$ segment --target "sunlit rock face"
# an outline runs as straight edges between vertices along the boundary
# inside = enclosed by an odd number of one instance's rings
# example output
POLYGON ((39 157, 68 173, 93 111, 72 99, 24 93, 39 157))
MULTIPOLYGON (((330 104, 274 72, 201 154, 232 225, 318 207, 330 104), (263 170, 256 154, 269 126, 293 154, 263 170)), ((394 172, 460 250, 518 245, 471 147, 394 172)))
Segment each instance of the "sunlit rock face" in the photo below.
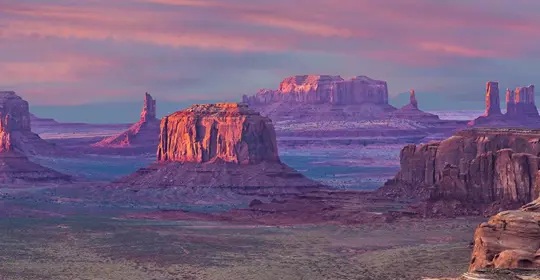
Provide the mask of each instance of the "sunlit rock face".
POLYGON ((183 111, 175 113, 164 118, 161 123, 160 141, 157 154, 158 161, 167 161, 201 163, 218 161, 240 164, 254 164, 262 162, 279 162, 275 132, 271 120, 248 108, 247 104, 235 103, 217 103, 219 104, 195 105, 183 111))
POLYGON ((215 104, 194 105, 185 110, 176 112, 162 119, 159 145, 157 149, 157 161, 153 164, 119 180, 117 183, 138 189, 155 188, 164 188, 173 192, 187 188, 198 190, 211 187, 215 191, 229 189, 238 194, 268 195, 290 193, 301 193, 307 190, 322 187, 320 183, 310 180, 292 168, 280 162, 277 148, 275 131, 270 119, 261 115, 242 103, 219 103, 215 104))
POLYGON ((311 104, 323 104, 348 105, 369 103, 378 104, 388 104, 388 92, 387 83, 384 81, 375 80, 365 76, 357 76, 350 79, 346 80, 339 76, 323 75, 299 75, 285 78, 280 84, 278 90, 261 90, 256 94, 252 96, 243 96, 243 102, 252 105, 258 105, 285 102, 289 102, 311 104))
POLYGON ((119 134, 104 139, 92 145, 93 147, 112 148, 123 148, 145 146, 151 151, 153 151, 158 143, 159 135, 159 129, 160 121, 156 117, 156 100, 154 100, 150 94, 146 93, 145 92, 143 108, 140 115, 140 120, 134 124, 127 130, 119 134))
MULTIPOLYGON (((540 268, 540 198, 524 206, 520 210, 512 211, 505 211, 491 217, 489 221, 480 225, 476 230, 474 238, 474 249, 471 258, 469 270, 472 271, 485 268, 498 269, 515 269, 517 268, 536 269, 540 268)), ((521 278, 524 279, 534 279, 532 278, 521 278)))

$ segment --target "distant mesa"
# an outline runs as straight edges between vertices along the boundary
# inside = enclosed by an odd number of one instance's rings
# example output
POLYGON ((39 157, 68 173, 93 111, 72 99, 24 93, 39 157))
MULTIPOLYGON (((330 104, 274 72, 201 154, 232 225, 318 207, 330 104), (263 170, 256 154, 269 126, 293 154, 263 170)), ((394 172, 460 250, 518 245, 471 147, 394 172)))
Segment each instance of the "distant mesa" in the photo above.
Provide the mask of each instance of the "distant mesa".
POLYGON ((243 102, 252 105, 263 105, 275 103, 288 102, 314 104, 321 104, 346 105, 370 103, 384 105, 388 104, 388 90, 386 82, 372 79, 365 76, 356 76, 349 80, 345 80, 339 76, 321 75, 303 75, 299 76, 293 76, 285 78, 280 84, 278 90, 260 90, 255 96, 243 96, 243 102))
POLYGON ((278 153, 274 128, 271 120, 250 109, 245 103, 219 103, 217 104, 194 105, 185 110, 174 113, 162 119, 156 163, 120 180, 118 183, 123 183, 144 188, 177 186, 182 187, 204 187, 239 188, 243 191, 259 192, 269 188, 274 192, 278 189, 285 191, 298 191, 297 188, 320 187, 319 183, 314 182, 281 162, 278 153))
POLYGON ((386 81, 375 80, 365 76, 357 76, 347 80, 339 76, 325 75, 299 75, 285 78, 279 85, 277 90, 262 89, 253 96, 243 96, 243 102, 274 120, 291 119, 297 120, 310 119, 330 120, 335 119, 340 120, 346 118, 379 118, 396 109, 388 104, 388 89, 386 81))
POLYGON ((519 87, 514 90, 506 89, 506 107, 507 109, 505 114, 502 113, 500 108, 499 87, 499 83, 491 81, 486 84, 486 109, 485 114, 470 122, 469 125, 474 126, 488 126, 495 127, 499 126, 524 127, 540 127, 540 116, 537 108, 535 104, 534 91, 534 84, 526 87, 519 87))
POLYGON ((279 85, 277 90, 262 89, 253 96, 243 96, 243 102, 274 120, 316 121, 382 119, 395 118, 402 118, 420 121, 429 121, 438 120, 438 116, 420 111, 414 92, 409 104, 399 110, 388 104, 388 87, 387 82, 370 78, 366 76, 357 76, 347 80, 339 76, 325 75, 299 75, 285 78, 279 85))
POLYGON ((117 135, 106 138, 92 145, 93 147, 114 148, 124 148, 138 146, 145 146, 153 148, 157 145, 159 137, 159 130, 160 120, 156 118, 156 100, 154 100, 150 94, 145 93, 144 104, 139 121, 133 125, 127 130, 117 135))

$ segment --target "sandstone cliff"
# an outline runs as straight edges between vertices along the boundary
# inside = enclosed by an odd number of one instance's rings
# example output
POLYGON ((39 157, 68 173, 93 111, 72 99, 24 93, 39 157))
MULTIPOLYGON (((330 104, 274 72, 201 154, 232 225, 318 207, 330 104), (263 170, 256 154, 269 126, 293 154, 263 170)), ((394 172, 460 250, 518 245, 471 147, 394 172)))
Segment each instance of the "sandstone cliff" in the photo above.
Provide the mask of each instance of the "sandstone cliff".
POLYGON ((226 103, 204 105, 194 105, 185 110, 174 113, 162 119, 159 145, 157 151, 157 162, 117 182, 138 188, 159 187, 183 187, 198 188, 207 187, 230 188, 241 188, 242 192, 258 193, 262 191, 271 193, 296 192, 307 187, 318 187, 322 185, 308 179, 293 169, 280 162, 277 149, 275 133, 271 120, 250 109, 246 104, 226 103))
MULTIPOLYGON (((473 129, 459 132, 448 139, 442 141, 419 145, 409 145, 403 148, 400 155, 400 170, 394 179, 389 181, 380 189, 379 193, 392 196, 413 198, 431 202, 438 201, 458 201, 465 205, 477 210, 483 210, 486 206, 496 203, 508 207, 525 204, 538 197, 540 193, 539 159, 540 147, 540 131, 521 130, 473 129)), ((460 210, 466 211, 471 209, 456 209, 458 215, 460 210)))
POLYGON ((150 94, 146 93, 145 96, 144 105, 140 116, 140 120, 127 130, 117 135, 106 138, 92 145, 94 147, 113 148, 142 147, 148 147, 148 149, 153 150, 158 143, 159 135, 159 128, 160 122, 156 117, 156 102, 150 94))
POLYGON ((537 200, 524 206, 520 210, 512 211, 504 211, 494 216, 487 222, 480 225, 475 232, 474 241, 474 249, 471 258, 469 270, 472 271, 484 268, 499 269, 511 269, 522 268, 529 269, 533 268, 540 269, 540 199, 537 200))
POLYGON ((243 164, 255 164, 263 161, 272 162, 279 162, 275 132, 271 120, 250 109, 244 104, 233 104, 195 105, 183 111, 175 113, 164 118, 161 124, 160 140, 157 157, 159 161, 193 162, 198 163, 219 161, 243 164))

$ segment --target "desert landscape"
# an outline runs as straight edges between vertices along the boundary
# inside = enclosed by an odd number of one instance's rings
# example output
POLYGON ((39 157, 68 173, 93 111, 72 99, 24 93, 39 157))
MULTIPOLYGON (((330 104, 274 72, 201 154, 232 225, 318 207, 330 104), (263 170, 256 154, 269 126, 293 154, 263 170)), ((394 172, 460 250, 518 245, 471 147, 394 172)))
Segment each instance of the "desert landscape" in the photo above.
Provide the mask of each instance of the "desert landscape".
POLYGON ((536 102, 538 32, 540 3, 504 0, 491 2, 414 0, 410 2, 365 0, 333 2, 326 0, 270 1, 220 0, 15 1, 0 1, 0 240, 0 280, 320 280, 540 280, 540 115, 536 102))

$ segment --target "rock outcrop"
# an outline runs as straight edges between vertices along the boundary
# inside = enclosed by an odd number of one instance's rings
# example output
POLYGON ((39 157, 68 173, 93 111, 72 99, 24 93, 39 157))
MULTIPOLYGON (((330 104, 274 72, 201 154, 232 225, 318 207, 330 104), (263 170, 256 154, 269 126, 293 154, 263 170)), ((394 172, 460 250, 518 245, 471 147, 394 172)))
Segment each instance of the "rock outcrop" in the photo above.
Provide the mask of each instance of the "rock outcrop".
POLYGON ((485 116, 489 117, 490 116, 497 116, 502 114, 500 108, 500 98, 499 93, 498 82, 495 82, 491 81, 486 83, 486 107, 485 116))
POLYGON ((99 142, 92 144, 92 147, 111 148, 145 147, 151 150, 155 149, 159 139, 159 129, 160 121, 156 117, 156 102, 150 94, 146 93, 145 96, 144 105, 138 122, 134 124, 127 130, 117 135, 105 138, 99 142))
POLYGON ((527 87, 519 87, 514 90, 506 89, 506 113, 502 114, 500 110, 498 82, 487 82, 486 98, 486 113, 469 123, 470 126, 499 127, 530 127, 535 128, 540 127, 540 116, 537 108, 535 104, 534 91, 534 84, 527 87))
POLYGON ((162 119, 159 145, 157 151, 157 162, 117 182, 140 188, 157 187, 181 187, 200 188, 204 187, 233 188, 241 188, 243 192, 258 193, 270 188, 272 193, 295 191, 308 187, 319 187, 320 184, 308 179, 293 169, 280 162, 277 149, 275 133, 271 120, 250 109, 246 104, 232 103, 220 103, 204 105, 194 105, 185 110, 174 113, 162 119))
POLYGON ((419 109, 418 104, 414 90, 411 90, 410 95, 410 103, 393 112, 388 115, 391 117, 396 118, 416 120, 425 121, 438 121, 439 117, 437 115, 425 112, 419 109))
POLYGON ((481 224, 476 230, 474 238, 474 249, 471 258, 469 270, 473 271, 486 268, 493 269, 540 269, 540 198, 533 202, 524 206, 520 210, 508 211, 502 212, 494 216, 487 222, 481 224))
POLYGON ((48 154, 56 153, 56 148, 42 139, 36 134, 31 131, 31 119, 28 102, 19 97, 15 92, 9 91, 0 92, 0 151, 15 151, 25 155, 48 154))
POLYGON ((432 203, 454 201, 460 202, 463 206, 459 209, 445 209, 456 210, 455 214, 466 214, 468 210, 476 211, 488 210, 489 206, 496 204, 502 207, 513 207, 525 204, 537 198, 540 193, 539 159, 540 149, 540 131, 534 131, 518 129, 509 130, 485 129, 473 129, 460 132, 446 140, 419 145, 409 145, 403 148, 400 155, 400 164, 401 168, 396 177, 388 182, 379 190, 380 194, 418 199, 432 203))
POLYGON ((279 162, 275 132, 271 120, 250 109, 245 104, 229 103, 220 103, 213 105, 195 105, 183 111, 177 112, 164 118, 161 124, 160 140, 157 157, 158 161, 168 161, 202 163, 220 161, 241 164, 256 164, 264 161, 269 162, 279 162))

